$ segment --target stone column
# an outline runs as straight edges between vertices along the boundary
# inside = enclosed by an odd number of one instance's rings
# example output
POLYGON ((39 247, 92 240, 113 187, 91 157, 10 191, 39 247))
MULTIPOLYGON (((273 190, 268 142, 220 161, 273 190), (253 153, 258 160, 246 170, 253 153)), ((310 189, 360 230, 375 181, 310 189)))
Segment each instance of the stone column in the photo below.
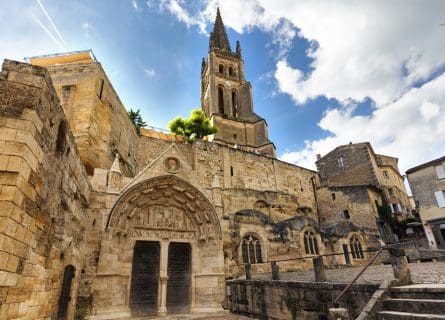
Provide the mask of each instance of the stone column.
POLYGON ((279 267, 276 262, 277 261, 272 261, 271 263, 272 279, 273 280, 279 280, 279 267))
POLYGON ((167 297, 167 289, 168 275, 167 271, 168 265, 168 250, 169 244, 168 240, 161 240, 160 257, 160 287, 159 294, 160 296, 158 300, 159 302, 157 314, 159 316, 167 316, 167 309, 166 305, 167 297))
POLYGON ((167 309, 166 305, 167 297, 167 287, 168 277, 160 277, 160 296, 161 294, 159 301, 160 301, 160 305, 158 307, 157 315, 160 316, 166 316, 167 314, 167 309))
POLYGON ((407 258, 403 249, 389 249, 390 258, 393 271, 395 277, 399 282, 399 284, 407 285, 412 283, 411 279, 410 270, 407 258))
POLYGON ((313 259, 313 264, 315 276, 315 281, 318 282, 323 282, 327 281, 327 277, 323 261, 323 257, 316 257, 314 258, 313 259))
POLYGON ((251 264, 249 263, 247 263, 243 266, 245 266, 246 280, 248 280, 252 279, 251 266, 251 264))

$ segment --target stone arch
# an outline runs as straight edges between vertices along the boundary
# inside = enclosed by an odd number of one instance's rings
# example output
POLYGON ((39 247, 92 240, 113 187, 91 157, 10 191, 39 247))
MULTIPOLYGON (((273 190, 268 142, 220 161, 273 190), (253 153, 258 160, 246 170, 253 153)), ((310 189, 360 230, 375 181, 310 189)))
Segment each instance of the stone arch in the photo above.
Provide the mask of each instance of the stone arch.
POLYGON ((259 200, 255 202, 254 206, 254 210, 256 210, 267 214, 270 215, 270 206, 267 202, 262 200, 259 200))
POLYGON ((198 239, 200 244, 208 240, 221 238, 221 229, 219 220, 213 206, 203 193, 186 181, 173 175, 166 175, 153 178, 140 182, 123 193, 113 207, 108 217, 106 225, 106 231, 113 236, 125 237, 141 229, 160 230, 166 232, 181 232, 191 239, 198 239))

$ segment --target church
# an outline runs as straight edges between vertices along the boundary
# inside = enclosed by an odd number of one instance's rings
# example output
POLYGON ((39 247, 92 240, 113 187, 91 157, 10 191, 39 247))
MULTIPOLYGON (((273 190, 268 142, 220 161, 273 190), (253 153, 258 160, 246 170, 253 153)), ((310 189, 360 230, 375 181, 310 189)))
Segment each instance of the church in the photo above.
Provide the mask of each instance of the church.
MULTIPOLYGON (((179 136, 145 128, 137 131, 101 65, 89 50, 30 58, 28 63, 5 60, 0 75, 0 281, 0 319, 127 319, 144 316, 217 311, 223 309, 226 289, 225 281, 243 275, 246 265, 250 265, 253 273, 269 272, 274 260, 282 271, 312 267, 312 257, 334 253, 342 254, 324 257, 328 267, 363 264, 368 257, 367 251, 378 246, 375 203, 382 203, 380 189, 365 180, 349 189, 343 185, 329 186, 329 161, 317 160, 317 166, 323 168, 323 174, 276 159, 275 145, 269 140, 266 120, 255 113, 251 85, 245 78, 243 57, 240 42, 232 51, 219 11, 210 37, 208 56, 202 60, 201 81, 201 108, 220 131, 207 139, 186 143, 179 136), (354 196, 357 189, 361 197, 354 196)), ((366 157, 373 152, 369 144, 352 145, 366 157)), ((349 161, 343 152, 340 174, 347 172, 349 161)))

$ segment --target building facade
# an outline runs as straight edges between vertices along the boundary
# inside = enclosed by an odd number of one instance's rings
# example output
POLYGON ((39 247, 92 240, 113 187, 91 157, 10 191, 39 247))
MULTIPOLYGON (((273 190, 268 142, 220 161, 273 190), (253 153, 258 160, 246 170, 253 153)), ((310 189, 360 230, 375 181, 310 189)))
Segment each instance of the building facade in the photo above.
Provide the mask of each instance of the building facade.
MULTIPOLYGON (((275 148, 268 138, 266 121, 254 113, 250 85, 244 78, 240 45, 231 52, 221 17, 218 12, 209 47, 209 55, 203 64, 201 97, 203 110, 221 130, 208 141, 199 140, 191 144, 184 144, 180 137, 145 129, 138 134, 99 62, 87 51, 32 58, 29 64, 5 60, 0 75, 0 305, 0 319, 39 319, 44 318, 75 319, 128 319, 141 316, 221 310, 225 297, 225 279, 240 276, 246 264, 251 264, 254 272, 270 271, 270 261, 279 261, 280 269, 311 268, 313 256, 338 253, 325 259, 325 263, 332 267, 347 264, 364 264, 368 250, 377 245, 373 199, 378 200, 379 185, 374 167, 378 161, 374 159, 365 174, 370 180, 354 180, 347 186, 337 174, 326 183, 328 177, 336 168, 329 169, 318 161, 320 173, 281 161, 274 157, 275 148), (334 193, 338 204, 335 211, 327 201, 334 193), (338 212, 346 216, 339 220, 338 212)), ((352 168, 350 160, 344 154, 344 169, 352 168)))
POLYGON ((431 161, 412 168, 406 171, 408 179, 414 198, 430 247, 437 249, 445 249, 445 156, 431 161))

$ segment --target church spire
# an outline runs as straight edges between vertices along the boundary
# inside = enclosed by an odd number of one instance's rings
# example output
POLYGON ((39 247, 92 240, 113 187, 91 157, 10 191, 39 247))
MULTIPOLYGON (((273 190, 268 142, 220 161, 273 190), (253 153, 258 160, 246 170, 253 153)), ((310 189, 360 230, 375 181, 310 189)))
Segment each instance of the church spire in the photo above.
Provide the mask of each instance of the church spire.
POLYGON ((214 26, 213 32, 211 32, 209 44, 209 49, 217 48, 229 51, 231 51, 230 45, 224 25, 220 14, 219 7, 217 9, 217 13, 215 21, 214 26))

